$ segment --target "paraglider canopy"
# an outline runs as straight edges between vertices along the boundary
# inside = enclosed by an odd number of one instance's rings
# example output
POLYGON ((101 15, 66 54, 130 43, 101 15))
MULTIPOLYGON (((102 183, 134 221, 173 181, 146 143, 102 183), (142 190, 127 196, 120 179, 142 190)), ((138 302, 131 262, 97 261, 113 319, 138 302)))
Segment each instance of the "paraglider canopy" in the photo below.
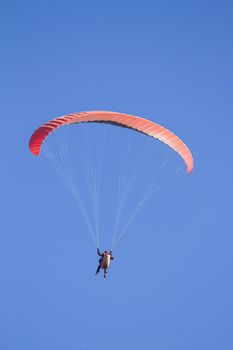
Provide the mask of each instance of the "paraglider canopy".
POLYGON ((161 141, 166 144, 179 154, 185 163, 187 169, 187 173, 190 173, 193 169, 193 159, 192 154, 188 147, 173 133, 164 127, 149 120, 140 117, 116 112, 104 111, 90 111, 88 112, 80 112, 66 115, 54 119, 40 126, 33 134, 30 140, 29 145, 30 150, 33 155, 39 155, 43 143, 49 134, 59 127, 65 125, 87 122, 95 122, 111 124, 132 129, 145 134, 161 141))

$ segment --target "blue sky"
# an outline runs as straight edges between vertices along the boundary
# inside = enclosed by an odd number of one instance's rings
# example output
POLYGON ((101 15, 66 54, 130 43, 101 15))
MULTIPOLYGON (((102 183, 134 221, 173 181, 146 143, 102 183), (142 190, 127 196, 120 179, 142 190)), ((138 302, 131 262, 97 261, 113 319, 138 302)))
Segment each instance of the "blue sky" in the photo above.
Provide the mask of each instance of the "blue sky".
MULTIPOLYGON (((1 306, 0 319, 0 343, 3 350, 48 349, 128 349, 220 349, 229 350, 233 348, 232 217, 232 130, 233 52, 232 3, 228 1, 88 1, 2 1, 1 6, 1 113, 2 117, 1 150, 2 211, 0 245, 1 306), (112 110, 146 117, 167 127, 183 139, 194 153, 195 171, 189 176, 185 176, 184 167, 142 209, 114 252, 115 258, 106 280, 94 274, 97 263, 96 250, 76 203, 44 157, 35 158, 28 152, 28 139, 36 127, 50 119, 67 113, 86 110, 112 110)), ((85 133, 92 135, 89 141, 93 154, 102 148, 99 142, 106 129, 106 140, 100 212, 102 247, 107 246, 113 220, 118 164, 124 166, 125 149, 130 145, 129 164, 132 174, 146 143, 149 147, 142 171, 135 182, 133 195, 129 197, 124 213, 126 219, 139 194, 157 172, 164 160, 169 157, 169 167, 165 169, 162 176, 166 176, 182 164, 181 160, 164 146, 135 133, 99 125, 93 125, 89 128, 76 126, 71 131, 65 130, 66 138, 82 190, 84 202, 88 205, 88 193, 79 170, 82 138, 85 133)))

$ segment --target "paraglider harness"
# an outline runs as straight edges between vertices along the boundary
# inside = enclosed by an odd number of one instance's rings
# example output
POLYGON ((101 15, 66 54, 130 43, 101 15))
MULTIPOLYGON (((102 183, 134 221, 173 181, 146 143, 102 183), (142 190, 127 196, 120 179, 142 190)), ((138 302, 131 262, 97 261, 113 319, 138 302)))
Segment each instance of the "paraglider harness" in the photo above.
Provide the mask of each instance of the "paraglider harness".
POLYGON ((96 275, 98 274, 101 268, 104 269, 104 277, 106 277, 107 272, 107 268, 108 270, 110 264, 110 260, 112 260, 114 259, 112 255, 112 251, 108 252, 108 251, 103 252, 105 253, 101 253, 99 248, 97 248, 97 253, 101 258, 99 260, 99 264, 97 268, 96 275))

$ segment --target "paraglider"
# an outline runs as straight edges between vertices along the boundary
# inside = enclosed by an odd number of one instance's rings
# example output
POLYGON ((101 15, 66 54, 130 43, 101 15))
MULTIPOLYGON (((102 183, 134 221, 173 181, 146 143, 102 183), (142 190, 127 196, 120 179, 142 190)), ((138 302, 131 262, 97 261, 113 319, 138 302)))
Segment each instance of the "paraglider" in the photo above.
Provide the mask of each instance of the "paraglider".
MULTIPOLYGON (((29 142, 29 148, 32 154, 36 156, 40 154, 42 146, 49 135, 59 127, 67 125, 83 123, 101 123, 131 129, 135 131, 158 140, 164 143, 180 155, 186 166, 186 173, 188 174, 192 172, 193 168, 193 158, 191 152, 184 142, 173 133, 164 127, 147 119, 117 112, 103 111, 88 111, 69 114, 53 119, 39 127, 32 135, 29 142)), ((70 177, 64 181, 69 189, 71 189, 73 195, 78 204, 81 211, 86 222, 96 247, 99 247, 99 232, 96 228, 96 238, 94 233, 93 226, 89 221, 85 207, 81 201, 81 196, 70 170, 70 161, 66 169, 66 175, 70 177)), ((121 231, 117 238, 117 225, 115 225, 112 242, 111 249, 113 249, 122 237, 139 210, 155 191, 152 187, 152 191, 141 199, 132 212, 131 216, 128 217, 128 221, 121 231)), ((106 277, 107 271, 110 265, 110 261, 113 260, 112 251, 105 251, 101 253, 99 248, 97 248, 97 252, 101 259, 99 259, 99 264, 96 271, 96 276, 100 272, 100 268, 104 270, 104 277, 106 277)), ((54 162, 55 157, 52 153, 48 154, 48 158, 57 170, 58 168, 54 162)), ((121 204, 118 209, 117 217, 119 217, 123 207, 121 204)), ((96 205, 96 190, 95 188, 94 195, 95 207, 96 205)), ((95 220, 96 218, 97 212, 96 207, 94 208, 95 220)), ((62 155, 66 155, 66 152, 61 152, 62 155)))
POLYGON ((114 259, 112 255, 112 251, 109 251, 109 253, 106 249, 104 252, 105 253, 101 253, 99 248, 97 248, 97 254, 102 258, 100 259, 99 260, 99 264, 96 271, 96 276, 97 276, 101 268, 102 269, 104 270, 104 278, 106 278, 107 272, 107 270, 110 266, 110 261, 114 259))

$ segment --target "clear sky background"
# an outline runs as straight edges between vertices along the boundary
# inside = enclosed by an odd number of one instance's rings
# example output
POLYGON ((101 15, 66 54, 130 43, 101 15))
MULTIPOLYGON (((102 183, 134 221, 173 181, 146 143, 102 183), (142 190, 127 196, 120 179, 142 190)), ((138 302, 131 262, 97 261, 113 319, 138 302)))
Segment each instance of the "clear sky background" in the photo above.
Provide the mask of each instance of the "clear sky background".
MULTIPOLYGON (((1 203, 0 270, 0 348, 5 350, 122 349, 197 350, 231 350, 233 346, 232 218, 233 80, 233 6, 231 1, 24 1, 1 1, 1 74, 1 203), (125 151, 130 143, 130 167, 132 174, 145 144, 150 144, 143 170, 135 182, 134 194, 146 187, 148 174, 151 180, 168 154, 174 169, 182 165, 182 171, 177 174, 143 207, 114 252, 115 259, 106 280, 102 275, 94 277, 97 261, 96 250, 76 203, 44 157, 36 158, 28 152, 28 139, 36 127, 52 118, 68 113, 86 110, 112 110, 146 117, 167 127, 183 139, 194 153, 195 171, 187 177, 182 161, 165 146, 142 135, 120 129, 100 125, 74 126, 69 139, 69 129, 65 130, 71 153, 77 170, 82 162, 76 156, 76 149, 81 150, 83 133, 90 134, 90 148, 96 152, 105 129, 107 131, 101 200, 101 225, 102 249, 106 248, 111 229, 116 192, 116 164, 124 163, 125 151)), ((136 200, 132 194, 128 200, 124 216, 129 215, 136 200)), ((85 204, 89 202, 80 176, 85 204)), ((165 177, 171 169, 164 169, 165 177)))

